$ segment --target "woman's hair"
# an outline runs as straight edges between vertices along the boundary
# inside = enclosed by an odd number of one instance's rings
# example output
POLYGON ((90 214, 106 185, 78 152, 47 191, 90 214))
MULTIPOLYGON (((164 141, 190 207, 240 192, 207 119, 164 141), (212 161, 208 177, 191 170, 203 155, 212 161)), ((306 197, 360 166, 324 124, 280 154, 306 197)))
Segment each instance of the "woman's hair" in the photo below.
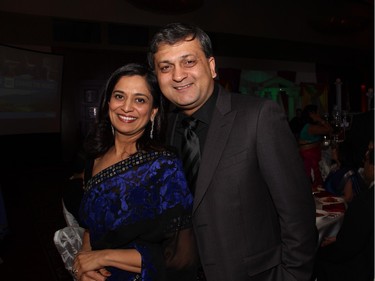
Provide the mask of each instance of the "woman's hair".
POLYGON ((119 68, 113 72, 107 81, 101 97, 100 105, 95 125, 92 131, 90 131, 86 139, 84 148, 88 156, 95 158, 104 154, 114 145, 114 138, 112 126, 109 116, 109 102, 111 98, 114 87, 122 77, 139 76, 144 77, 153 98, 153 108, 159 108, 154 119, 153 134, 153 138, 151 139, 150 134, 152 123, 151 121, 147 123, 144 133, 136 142, 137 150, 149 150, 154 149, 159 150, 164 148, 162 144, 165 140, 166 119, 165 114, 165 100, 162 95, 158 85, 157 80, 153 72, 143 64, 133 63, 129 63, 119 68))
POLYGON ((211 41, 209 37, 203 30, 196 26, 191 24, 179 23, 170 23, 165 26, 158 31, 153 37, 151 41, 148 56, 148 62, 151 69, 154 69, 154 55, 158 50, 160 44, 165 44, 172 45, 178 42, 183 41, 191 41, 197 39, 199 42, 206 57, 206 58, 213 57, 212 45, 211 41))
POLYGON ((311 104, 305 106, 302 112, 301 117, 304 124, 310 123, 314 123, 314 120, 310 117, 310 113, 317 113, 318 109, 317 105, 311 104))
POLYGON ((370 149, 368 152, 369 162, 369 164, 374 165, 374 149, 370 149))

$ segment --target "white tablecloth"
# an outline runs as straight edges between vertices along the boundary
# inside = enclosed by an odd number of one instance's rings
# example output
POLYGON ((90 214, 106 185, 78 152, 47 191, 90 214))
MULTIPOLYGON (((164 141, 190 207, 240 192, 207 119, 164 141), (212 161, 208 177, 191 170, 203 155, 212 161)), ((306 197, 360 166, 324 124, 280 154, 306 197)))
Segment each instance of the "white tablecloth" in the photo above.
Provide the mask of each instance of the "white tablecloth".
POLYGON ((329 237, 336 236, 341 226, 344 216, 342 213, 341 215, 335 216, 329 216, 319 219, 316 224, 319 232, 319 246, 324 237, 329 237))
MULTIPOLYGON (((316 225, 319 233, 319 246, 324 237, 329 237, 336 236, 342 224, 344 217, 344 213, 332 213, 327 216, 323 217, 317 217, 316 221, 316 225)), ((317 210, 322 210, 322 205, 317 198, 315 201, 317 210)))

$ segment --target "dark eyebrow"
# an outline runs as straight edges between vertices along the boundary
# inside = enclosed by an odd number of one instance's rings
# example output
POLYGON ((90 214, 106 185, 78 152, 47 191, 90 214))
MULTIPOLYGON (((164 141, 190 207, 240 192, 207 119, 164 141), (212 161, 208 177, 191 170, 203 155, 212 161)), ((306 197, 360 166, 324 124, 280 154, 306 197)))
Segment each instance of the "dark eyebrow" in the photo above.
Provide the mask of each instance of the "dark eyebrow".
POLYGON ((147 97, 145 98, 150 99, 150 96, 146 94, 142 93, 135 93, 134 95, 138 97, 138 96, 147 97))
POLYGON ((125 94, 123 91, 119 90, 113 90, 112 94, 118 93, 125 94))
MULTIPOLYGON (((148 99, 150 99, 150 96, 144 93, 134 93, 133 97, 134 96, 139 97, 139 96, 144 97, 148 99)), ((115 90, 111 93, 113 94, 118 93, 125 95, 127 94, 123 91, 119 90, 115 90)))
MULTIPOLYGON (((188 57, 192 56, 196 57, 195 55, 191 54, 187 54, 186 55, 182 55, 182 56, 178 58, 180 59, 186 59, 188 57)), ((159 62, 158 63, 158 64, 163 63, 171 64, 173 63, 168 60, 164 60, 159 62)))

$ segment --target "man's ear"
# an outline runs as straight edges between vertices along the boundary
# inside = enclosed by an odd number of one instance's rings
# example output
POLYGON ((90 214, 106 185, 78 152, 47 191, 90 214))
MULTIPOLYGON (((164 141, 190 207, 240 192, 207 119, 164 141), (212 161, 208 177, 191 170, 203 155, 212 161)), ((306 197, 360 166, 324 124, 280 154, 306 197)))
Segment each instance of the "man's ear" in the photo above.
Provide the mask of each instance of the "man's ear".
POLYGON ((211 74, 212 78, 215 78, 217 76, 216 69, 216 64, 215 59, 214 57, 210 57, 209 59, 208 57, 209 67, 210 65, 211 74))

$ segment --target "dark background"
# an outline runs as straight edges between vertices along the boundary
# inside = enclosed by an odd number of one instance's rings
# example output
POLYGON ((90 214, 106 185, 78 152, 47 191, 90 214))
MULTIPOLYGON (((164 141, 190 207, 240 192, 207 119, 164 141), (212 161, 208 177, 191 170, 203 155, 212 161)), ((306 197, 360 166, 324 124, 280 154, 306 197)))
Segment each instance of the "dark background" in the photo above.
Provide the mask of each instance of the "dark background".
POLYGON ((373 51, 374 33, 373 0, 308 0, 304 2, 260 0, 254 1, 232 0, 216 1, 210 0, 170 1, 166 0, 154 1, 143 0, 138 1, 113 0, 98 2, 87 1, 39 0, 34 2, 3 0, 0 4, 0 44, 5 44, 63 55, 64 59, 63 68, 61 118, 61 132, 57 134, 20 135, 0 137, 1 145, 0 152, 8 163, 16 158, 30 155, 36 162, 57 161, 70 162, 75 156, 83 138, 93 120, 87 117, 88 106, 96 106, 97 101, 85 103, 85 91, 94 90, 99 94, 103 84, 113 70, 125 63, 132 61, 144 61, 149 40, 158 27, 166 23, 176 21, 185 21, 198 24, 209 33, 213 42, 215 56, 220 57, 315 63, 318 82, 330 85, 329 89, 330 107, 335 94, 334 80, 339 77, 343 82, 343 91, 347 91, 351 112, 361 112, 361 95, 360 86, 373 87, 374 73, 374 60, 373 51))
POLYGON ((200 25, 212 38, 215 56, 233 58, 315 63, 318 82, 329 84, 329 106, 334 103, 335 90, 334 81, 339 77, 343 82, 343 91, 347 92, 352 113, 362 111, 361 100, 361 84, 373 88, 374 80, 374 4, 373 0, 328 0, 284 1, 262 0, 251 1, 243 0, 189 0, 137 1, 115 0, 100 1, 34 0, 1 0, 0 5, 0 44, 58 54, 64 56, 61 105, 61 133, 0 136, 0 180, 9 222, 10 236, 0 244, 0 256, 5 260, 0 266, 1 280, 70 280, 69 275, 65 272, 52 241, 53 232, 64 225, 61 210, 61 194, 67 178, 71 173, 73 162, 87 129, 93 121, 86 113, 88 107, 97 105, 97 100, 87 101, 84 94, 89 90, 99 94, 104 82, 113 70, 127 62, 144 61, 149 39, 159 26, 175 21, 191 22, 200 25))

